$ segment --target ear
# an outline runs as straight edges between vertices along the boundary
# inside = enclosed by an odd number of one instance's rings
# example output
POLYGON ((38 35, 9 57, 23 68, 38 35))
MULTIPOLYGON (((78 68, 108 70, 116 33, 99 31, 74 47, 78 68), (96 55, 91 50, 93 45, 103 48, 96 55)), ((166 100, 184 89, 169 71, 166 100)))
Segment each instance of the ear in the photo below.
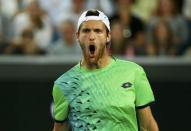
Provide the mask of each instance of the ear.
POLYGON ((76 38, 78 42, 79 40, 79 32, 76 32, 76 38))
POLYGON ((111 40, 111 33, 109 32, 106 39, 106 40, 108 44, 111 40))

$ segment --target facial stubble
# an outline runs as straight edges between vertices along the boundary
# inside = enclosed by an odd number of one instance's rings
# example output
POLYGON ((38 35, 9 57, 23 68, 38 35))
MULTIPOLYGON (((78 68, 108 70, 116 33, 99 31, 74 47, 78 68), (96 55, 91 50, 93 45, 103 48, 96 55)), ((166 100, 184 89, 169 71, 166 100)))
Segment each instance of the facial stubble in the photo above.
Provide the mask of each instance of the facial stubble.
POLYGON ((98 66, 102 63, 100 63, 102 58, 103 58, 105 54, 103 54, 107 52, 105 52, 106 50, 106 44, 98 47, 99 46, 94 45, 96 46, 95 49, 96 47, 96 52, 94 53, 97 53, 95 58, 94 62, 91 62, 89 56, 88 57, 89 49, 89 45, 81 44, 80 40, 79 42, 84 56, 84 58, 89 67, 96 68, 101 68, 98 66))

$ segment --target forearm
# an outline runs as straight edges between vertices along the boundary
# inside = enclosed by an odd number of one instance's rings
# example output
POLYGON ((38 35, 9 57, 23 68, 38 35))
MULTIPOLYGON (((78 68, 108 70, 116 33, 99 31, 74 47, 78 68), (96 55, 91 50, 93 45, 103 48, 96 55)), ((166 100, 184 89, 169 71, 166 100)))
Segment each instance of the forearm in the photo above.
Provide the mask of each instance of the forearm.
POLYGON ((153 123, 147 126, 140 126, 140 131, 159 131, 158 125, 155 123, 157 122, 153 123))
POLYGON ((159 131, 159 130, 158 126, 155 120, 154 119, 150 121, 149 124, 145 125, 140 125, 140 131, 159 131))
POLYGON ((159 131, 159 129, 157 123, 154 118, 151 112, 150 107, 148 107, 141 109, 137 110, 138 112, 138 116, 139 120, 140 128, 141 131, 159 131))
POLYGON ((56 123, 55 122, 53 131, 69 131, 68 124, 66 123, 56 123))

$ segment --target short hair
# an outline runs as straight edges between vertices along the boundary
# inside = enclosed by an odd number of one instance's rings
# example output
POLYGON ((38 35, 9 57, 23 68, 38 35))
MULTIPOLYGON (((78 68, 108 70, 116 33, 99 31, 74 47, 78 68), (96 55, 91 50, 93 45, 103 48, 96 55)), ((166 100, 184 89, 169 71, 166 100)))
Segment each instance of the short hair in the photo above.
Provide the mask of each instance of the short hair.
POLYGON ((97 10, 93 9, 89 10, 88 10, 86 14, 86 16, 99 16, 99 12, 97 10))

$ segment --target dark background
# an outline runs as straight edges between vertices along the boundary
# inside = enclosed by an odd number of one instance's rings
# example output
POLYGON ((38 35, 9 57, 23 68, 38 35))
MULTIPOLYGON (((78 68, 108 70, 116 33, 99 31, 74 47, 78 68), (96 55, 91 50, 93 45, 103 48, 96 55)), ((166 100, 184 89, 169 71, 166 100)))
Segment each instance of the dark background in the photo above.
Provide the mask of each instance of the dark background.
MULTIPOLYGON (((53 121, 51 117, 50 110, 50 104, 52 100, 51 92, 54 80, 59 76, 78 62, 78 58, 70 57, 70 59, 64 58, 58 58, 54 59, 49 57, 0 57, 0 100, 1 104, 0 109, 0 131, 51 131, 53 126, 53 121)), ((146 72, 152 86, 156 99, 156 103, 152 105, 152 110, 155 117, 157 121, 161 131, 187 131, 191 130, 190 124, 191 98, 190 91, 191 93, 191 63, 189 59, 178 58, 174 59, 170 58, 135 58, 137 59, 130 59, 143 66, 146 72)))

